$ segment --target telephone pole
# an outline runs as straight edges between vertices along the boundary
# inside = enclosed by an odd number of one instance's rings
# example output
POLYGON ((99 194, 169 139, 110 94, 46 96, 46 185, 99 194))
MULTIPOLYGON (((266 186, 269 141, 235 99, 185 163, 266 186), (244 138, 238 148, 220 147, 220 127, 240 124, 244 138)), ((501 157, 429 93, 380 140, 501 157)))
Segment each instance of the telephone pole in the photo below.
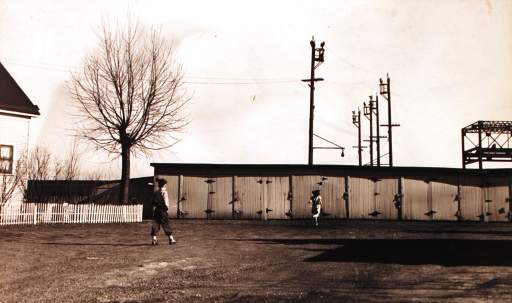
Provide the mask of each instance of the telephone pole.
POLYGON ((373 144, 374 140, 373 131, 373 107, 374 103, 373 98, 374 97, 370 96, 370 100, 368 106, 365 101, 363 104, 363 114, 369 119, 370 123, 370 131, 369 140, 365 140, 369 142, 370 156, 370 166, 373 166, 373 144))
POLYGON ((313 137, 314 115, 314 96, 315 82, 325 80, 322 78, 315 78, 315 69, 321 65, 324 61, 324 51, 325 42, 320 43, 320 48, 316 48, 316 42, 315 44, 314 36, 310 42, 311 48, 311 66, 310 79, 305 79, 301 81, 305 82, 309 82, 310 92, 310 102, 309 125, 309 132, 308 155, 308 165, 313 165, 313 137))
POLYGON ((381 78, 379 79, 380 95, 384 97, 388 102, 388 123, 380 126, 388 127, 388 139, 389 149, 388 153, 389 157, 389 166, 393 168, 393 155, 392 132, 392 128, 400 126, 400 124, 392 124, 391 107, 391 81, 389 75, 387 75, 385 84, 381 78))
POLYGON ((376 95, 375 103, 375 107, 376 125, 376 137, 377 157, 377 166, 380 167, 381 165, 380 160, 381 156, 380 155, 380 134, 379 115, 379 108, 378 95, 376 95))
POLYGON ((357 115, 355 111, 352 111, 352 121, 353 125, 357 127, 358 131, 358 145, 352 147, 357 148, 358 152, 359 167, 360 166, 362 166, 362 151, 363 147, 361 145, 361 112, 359 108, 358 107, 357 115))

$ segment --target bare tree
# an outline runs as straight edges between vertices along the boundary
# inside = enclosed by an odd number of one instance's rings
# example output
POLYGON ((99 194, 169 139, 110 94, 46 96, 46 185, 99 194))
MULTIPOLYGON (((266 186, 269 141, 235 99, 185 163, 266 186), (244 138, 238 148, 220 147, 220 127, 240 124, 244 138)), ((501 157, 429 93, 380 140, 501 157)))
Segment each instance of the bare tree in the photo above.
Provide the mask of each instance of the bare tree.
POLYGON ((86 171, 82 171, 81 174, 81 179, 84 180, 96 181, 105 180, 110 180, 113 178, 112 175, 110 171, 94 170, 90 170, 86 171))
POLYGON ((64 160, 60 162, 58 158, 54 158, 54 180, 65 180, 70 181, 79 179, 81 172, 80 162, 82 155, 78 148, 78 142, 74 141, 71 147, 66 154, 64 160))
POLYGON ((120 203, 128 203, 131 154, 147 154, 154 150, 168 147, 177 142, 174 134, 183 129, 186 123, 183 114, 183 108, 189 99, 182 91, 183 79, 182 66, 175 61, 172 45, 157 31, 153 29, 146 31, 138 25, 129 25, 123 30, 112 30, 109 26, 103 25, 97 49, 85 58, 81 71, 73 74, 70 89, 79 111, 80 121, 78 135, 93 143, 97 149, 101 149, 116 157, 121 156, 122 162, 120 203))
MULTIPOLYGON (((42 146, 37 146, 29 151, 25 151, 21 153, 19 159, 15 161, 15 168, 12 174, 0 174, 0 206, 5 204, 14 198, 17 192, 24 195, 25 200, 29 198, 38 202, 46 202, 50 192, 44 182, 38 181, 52 181, 56 180, 67 181, 78 180, 83 174, 80 165, 80 160, 82 155, 79 150, 76 140, 63 159, 55 156, 46 148, 42 146), (33 182, 29 189, 28 182, 33 182)), ((72 182, 67 182, 69 187, 72 182)))
POLYGON ((29 180, 50 180, 52 176, 52 156, 50 152, 44 147, 36 146, 29 152, 26 160, 26 164, 27 176, 29 180))
POLYGON ((0 206, 7 204, 15 195, 17 189, 22 188, 26 182, 27 174, 26 166, 27 162, 26 155, 25 151, 15 163, 13 174, 2 174, 0 178, 0 206))
POLYGON ((40 198, 44 196, 45 188, 39 185, 32 186, 30 190, 31 192, 29 195, 29 185, 28 187, 29 180, 37 182, 38 181, 50 180, 58 174, 57 170, 59 169, 59 163, 45 147, 37 146, 24 153, 23 157, 18 160, 19 164, 20 172, 21 177, 18 184, 19 188, 23 193, 25 199, 34 198, 40 202, 44 201, 40 198))

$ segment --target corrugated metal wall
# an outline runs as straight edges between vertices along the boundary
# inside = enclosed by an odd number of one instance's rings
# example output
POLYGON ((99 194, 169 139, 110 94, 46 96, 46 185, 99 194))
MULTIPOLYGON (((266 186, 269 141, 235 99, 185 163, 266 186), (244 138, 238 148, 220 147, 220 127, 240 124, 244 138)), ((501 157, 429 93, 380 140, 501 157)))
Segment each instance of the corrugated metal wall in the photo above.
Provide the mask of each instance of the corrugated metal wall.
POLYGON ((311 204, 307 203, 310 200, 312 191, 320 187, 321 176, 292 176, 292 193, 293 197, 292 204, 292 216, 296 219, 300 219, 311 218, 312 215, 311 210, 311 204))
POLYGON ((375 181, 375 195, 374 193, 376 209, 380 214, 374 217, 377 219, 398 219, 398 211, 395 205, 396 196, 398 195, 398 179, 379 179, 375 181))
POLYGON ((430 220, 431 218, 427 214, 431 209, 431 205, 429 205, 428 197, 429 193, 429 184, 422 180, 404 179, 402 192, 403 196, 403 203, 402 207, 403 211, 403 218, 406 220, 430 220))
POLYGON ((327 219, 346 218, 346 208, 344 196, 345 190, 345 177, 321 177, 321 194, 323 206, 322 207, 322 213, 323 217, 327 219))
POLYGON ((237 182, 236 187, 237 195, 239 199, 236 210, 240 213, 239 218, 248 219, 262 219, 262 214, 257 212, 262 211, 263 205, 263 178, 259 177, 250 177, 237 177, 237 182))
POLYGON ((430 186, 432 201, 432 208, 433 212, 432 217, 435 220, 457 220, 458 201, 457 197, 458 193, 458 186, 450 184, 437 182, 430 182, 429 186, 430 186))
POLYGON ((398 179, 377 179, 357 178, 349 177, 349 210, 350 218, 369 219, 398 219, 398 210, 395 205, 395 200, 398 193, 398 179))
POLYGON ((335 219, 346 218, 359 219, 382 219, 395 220, 400 219, 400 204, 402 220, 431 220, 510 221, 510 186, 480 185, 476 181, 470 185, 459 185, 457 181, 404 178, 377 178, 307 175, 281 176, 231 176, 221 177, 177 176, 158 175, 157 177, 166 179, 170 202, 169 216, 176 219, 178 207, 183 213, 180 218, 219 219, 312 219, 311 206, 309 202, 313 190, 320 188, 323 202, 323 219, 335 219))
POLYGON ((210 178, 209 189, 209 194, 210 204, 208 209, 212 210, 208 218, 217 219, 232 219, 232 213, 233 187, 233 177, 218 177, 216 178, 210 178))
POLYGON ((508 214, 510 209, 509 194, 509 186, 492 186, 484 188, 484 193, 485 195, 484 200, 486 205, 487 219, 489 221, 509 221, 508 214))
POLYGON ((286 219, 290 217, 286 214, 290 211, 290 199, 288 199, 290 189, 289 186, 289 177, 266 177, 265 185, 266 193, 265 197, 267 201, 266 203, 269 210, 267 213, 267 219, 286 219))
POLYGON ((358 178, 350 177, 348 182, 349 186, 349 214, 350 218, 359 219, 365 219, 372 218, 369 214, 374 212, 376 207, 375 203, 374 194, 374 183, 372 180, 365 178, 358 178))
POLYGON ((461 220, 472 221, 477 221, 482 220, 483 212, 483 207, 482 188, 477 186, 461 186, 460 189, 461 196, 460 198, 461 220))
POLYGON ((206 211, 208 207, 209 184, 206 181, 209 179, 201 177, 195 177, 183 176, 183 195, 181 204, 181 208, 184 213, 184 218, 206 218, 206 211))

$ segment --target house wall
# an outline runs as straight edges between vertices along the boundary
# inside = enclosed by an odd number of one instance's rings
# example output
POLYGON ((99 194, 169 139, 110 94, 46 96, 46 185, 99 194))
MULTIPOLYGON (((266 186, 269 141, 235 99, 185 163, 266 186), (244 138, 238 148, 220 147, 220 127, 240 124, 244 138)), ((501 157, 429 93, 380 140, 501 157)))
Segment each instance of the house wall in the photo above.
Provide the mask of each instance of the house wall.
MULTIPOLYGON (((22 154, 27 148, 29 144, 29 133, 30 119, 21 117, 2 114, 0 112, 0 144, 5 145, 13 145, 13 157, 14 161, 13 166, 13 174, 15 173, 15 164, 22 154)), ((17 189, 10 200, 6 203, 13 205, 22 203, 23 195, 21 190, 17 189)), ((12 175, 0 175, 0 186, 8 179, 13 178, 12 175)))

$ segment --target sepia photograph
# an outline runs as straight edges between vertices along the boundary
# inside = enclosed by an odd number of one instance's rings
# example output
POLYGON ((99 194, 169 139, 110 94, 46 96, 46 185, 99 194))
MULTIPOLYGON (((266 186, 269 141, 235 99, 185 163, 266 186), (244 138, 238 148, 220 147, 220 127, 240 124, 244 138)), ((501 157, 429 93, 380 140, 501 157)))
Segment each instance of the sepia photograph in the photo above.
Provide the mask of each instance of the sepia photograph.
POLYGON ((146 303, 169 302, 227 303, 426 302, 512 302, 512 31, 512 0, 320 0, 316 1, 144 0, 0 0, 0 302, 43 302, 146 303))

